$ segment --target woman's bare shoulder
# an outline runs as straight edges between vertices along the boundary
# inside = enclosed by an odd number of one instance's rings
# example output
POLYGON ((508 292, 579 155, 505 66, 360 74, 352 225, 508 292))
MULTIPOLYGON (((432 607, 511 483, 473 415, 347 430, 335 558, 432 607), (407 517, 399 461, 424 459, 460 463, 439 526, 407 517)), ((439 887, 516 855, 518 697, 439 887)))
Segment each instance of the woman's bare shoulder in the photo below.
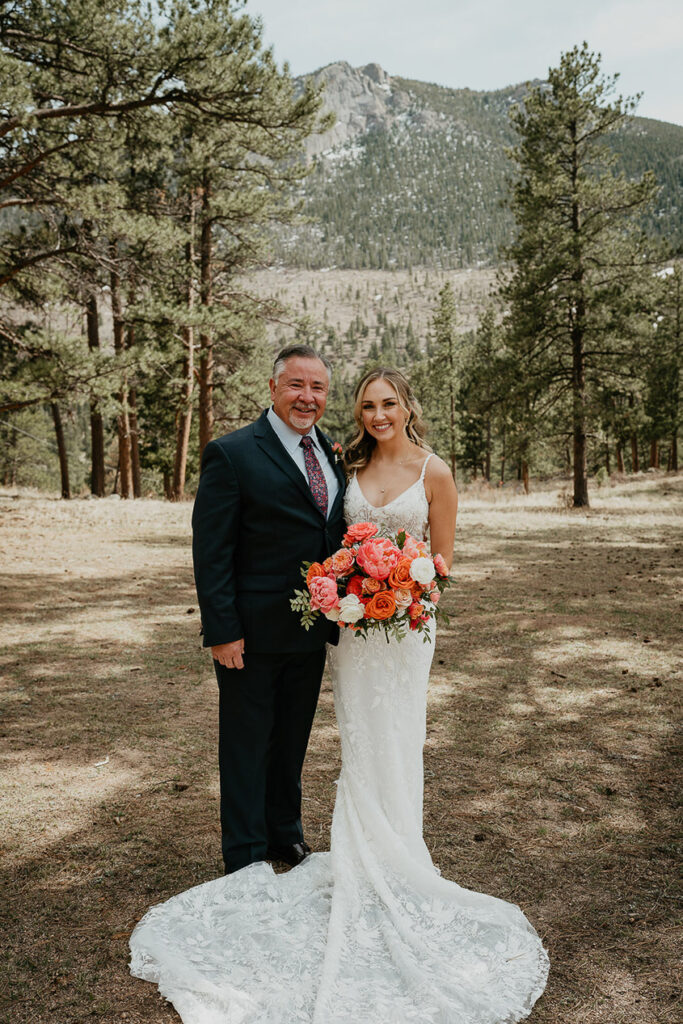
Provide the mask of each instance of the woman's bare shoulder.
POLYGON ((442 484, 449 481, 453 482, 451 471, 447 464, 438 455, 434 454, 429 460, 426 468, 425 477, 430 483, 442 484))

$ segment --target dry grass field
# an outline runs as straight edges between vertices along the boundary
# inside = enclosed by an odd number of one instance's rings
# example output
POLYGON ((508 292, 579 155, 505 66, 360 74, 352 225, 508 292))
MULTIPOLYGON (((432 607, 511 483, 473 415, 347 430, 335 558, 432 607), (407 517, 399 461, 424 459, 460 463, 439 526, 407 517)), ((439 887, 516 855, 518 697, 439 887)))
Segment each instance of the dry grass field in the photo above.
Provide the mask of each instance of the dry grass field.
MULTIPOLYGON (((532 1015, 532 1024, 670 1024, 679 1019, 674 967, 681 892, 675 889, 676 717, 679 708, 683 525, 683 476, 644 476, 593 492, 591 511, 570 511, 556 487, 525 497, 471 489, 463 494, 448 628, 441 631, 433 668, 426 753, 426 840, 445 877, 519 903, 543 936, 553 963, 548 989, 532 1015)), ((2 949, 0 1020, 17 1024, 101 1022, 168 1024, 179 1019, 152 987, 127 975, 127 938, 147 906, 219 873, 216 693, 211 665, 200 648, 189 549, 190 506, 108 499, 65 502, 0 490, 0 552, 2 560, 1 756, 2 949)), ((339 752, 329 685, 324 686, 304 776, 307 839, 318 849, 327 848, 339 752)))

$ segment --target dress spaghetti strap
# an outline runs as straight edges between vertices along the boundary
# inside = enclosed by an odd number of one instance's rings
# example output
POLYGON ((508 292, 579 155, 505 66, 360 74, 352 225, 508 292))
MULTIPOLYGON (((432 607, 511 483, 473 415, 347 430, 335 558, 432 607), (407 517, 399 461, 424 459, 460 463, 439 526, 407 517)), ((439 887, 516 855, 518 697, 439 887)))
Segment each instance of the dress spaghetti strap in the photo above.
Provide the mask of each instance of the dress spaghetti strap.
POLYGON ((424 461, 422 467, 421 474, 419 478, 419 482, 423 482, 424 480, 427 465, 431 458, 432 458, 435 453, 431 452, 424 461))

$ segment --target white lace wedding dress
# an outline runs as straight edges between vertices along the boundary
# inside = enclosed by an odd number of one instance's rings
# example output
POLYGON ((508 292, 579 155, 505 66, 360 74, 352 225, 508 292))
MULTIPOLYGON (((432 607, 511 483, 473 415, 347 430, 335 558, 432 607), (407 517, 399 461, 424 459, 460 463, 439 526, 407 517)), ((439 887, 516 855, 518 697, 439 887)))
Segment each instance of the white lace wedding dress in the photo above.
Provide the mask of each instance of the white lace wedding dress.
MULTIPOLYGON (((342 747, 342 763, 332 824, 331 853, 312 854, 301 866, 278 876, 263 862, 193 888, 149 910, 131 936, 132 974, 155 983, 187 1024, 508 1024, 525 1018, 545 987, 549 961, 538 936, 517 906, 458 886, 440 876, 422 839, 423 747, 425 736, 426 690, 434 646, 414 632, 400 643, 388 643, 381 632, 364 641, 344 630, 338 647, 329 651, 336 712, 342 747)), ((381 509, 367 503, 355 478, 350 483, 345 500, 347 522, 371 520, 389 532, 404 528, 417 537, 425 535, 428 511, 422 478, 381 509)))

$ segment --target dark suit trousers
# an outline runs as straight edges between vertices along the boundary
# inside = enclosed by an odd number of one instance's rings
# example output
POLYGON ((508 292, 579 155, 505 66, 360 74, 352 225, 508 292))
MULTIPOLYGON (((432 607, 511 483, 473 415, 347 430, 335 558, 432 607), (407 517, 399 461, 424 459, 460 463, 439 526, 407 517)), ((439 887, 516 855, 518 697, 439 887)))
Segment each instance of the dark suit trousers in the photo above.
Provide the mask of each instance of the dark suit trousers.
POLYGON ((245 654, 245 668, 228 669, 214 661, 219 688, 219 757, 221 800, 222 850, 226 871, 233 871, 265 858, 268 845, 289 845, 302 841, 301 806, 301 772, 317 703, 326 653, 324 648, 304 654, 245 654))

